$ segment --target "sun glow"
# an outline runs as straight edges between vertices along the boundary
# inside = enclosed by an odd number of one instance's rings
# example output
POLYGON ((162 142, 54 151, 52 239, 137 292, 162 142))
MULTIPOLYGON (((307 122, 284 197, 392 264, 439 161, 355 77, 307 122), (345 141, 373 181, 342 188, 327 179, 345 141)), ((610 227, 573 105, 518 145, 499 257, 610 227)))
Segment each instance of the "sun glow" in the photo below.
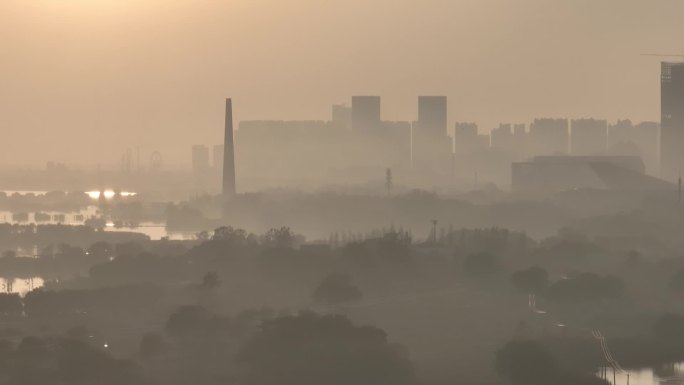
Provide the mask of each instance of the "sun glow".
POLYGON ((117 192, 113 190, 106 190, 102 191, 89 191, 85 193, 91 198, 96 200, 101 198, 99 197, 103 197, 108 200, 113 198, 117 196, 124 198, 133 197, 138 194, 135 192, 131 192, 127 191, 117 192))

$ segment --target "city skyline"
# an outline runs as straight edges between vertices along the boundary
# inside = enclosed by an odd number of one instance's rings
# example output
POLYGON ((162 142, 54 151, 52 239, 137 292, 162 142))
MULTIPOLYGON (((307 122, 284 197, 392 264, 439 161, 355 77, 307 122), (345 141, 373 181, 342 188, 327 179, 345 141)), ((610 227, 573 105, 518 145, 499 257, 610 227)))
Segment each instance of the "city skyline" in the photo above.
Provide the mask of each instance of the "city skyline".
MULTIPOLYGON (((654 5, 636 1, 574 2, 528 0, 512 3, 503 0, 443 2, 438 0, 389 2, 332 1, 325 4, 299 0, 277 14, 269 12, 270 1, 221 3, 213 1, 196 8, 183 1, 106 1, 87 3, 79 0, 65 4, 38 2, 35 7, 15 0, 1 3, 0 16, 8 59, 0 64, 4 92, 0 93, 0 125, 7 133, 7 143, 25 143, 27 136, 44 138, 48 146, 37 143, 45 159, 71 164, 116 159, 126 147, 160 151, 168 164, 179 164, 186 156, 182 145, 194 137, 200 142, 221 142, 223 98, 229 95, 237 101, 235 120, 328 118, 329 104, 350 103, 346 95, 380 95, 384 101, 384 120, 411 120, 417 113, 413 95, 446 95, 450 101, 450 127, 454 121, 477 121, 485 131, 501 122, 528 122, 539 116, 657 121, 659 116, 659 58, 639 56, 643 53, 677 54, 682 47, 672 46, 669 38, 684 28, 675 16, 684 11, 681 1, 663 0, 654 5), (91 150, 77 144, 78 138, 93 144, 91 150), (171 130, 178 137, 172 140, 162 136, 171 130), (338 21, 354 20, 355 29, 338 21), (378 20, 384 20, 383 30, 377 29, 378 20), (305 32, 315 27, 316 37, 305 32), (49 65, 40 58, 53 57, 49 65)), ((0 165, 43 165, 25 154, 29 145, 4 146, 0 155, 0 165)))

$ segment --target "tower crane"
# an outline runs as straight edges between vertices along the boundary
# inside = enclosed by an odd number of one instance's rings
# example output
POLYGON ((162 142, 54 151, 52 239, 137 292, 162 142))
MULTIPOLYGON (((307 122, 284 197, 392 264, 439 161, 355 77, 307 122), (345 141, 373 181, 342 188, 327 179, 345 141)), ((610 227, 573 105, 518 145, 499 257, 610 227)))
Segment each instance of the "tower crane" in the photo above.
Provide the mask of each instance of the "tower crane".
POLYGON ((682 59, 684 59, 684 52, 680 54, 663 54, 649 53, 641 54, 641 56, 647 56, 666 57, 678 57, 682 59))

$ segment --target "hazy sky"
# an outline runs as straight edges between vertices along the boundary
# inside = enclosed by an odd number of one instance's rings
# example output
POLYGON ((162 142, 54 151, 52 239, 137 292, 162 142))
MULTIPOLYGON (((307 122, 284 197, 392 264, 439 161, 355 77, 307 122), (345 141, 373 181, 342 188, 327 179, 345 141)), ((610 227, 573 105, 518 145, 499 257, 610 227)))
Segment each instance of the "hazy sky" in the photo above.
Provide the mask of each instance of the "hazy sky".
POLYGON ((115 164, 126 147, 140 146, 144 154, 158 148, 170 163, 190 162, 190 144, 222 142, 223 97, 234 97, 235 119, 329 119, 331 103, 348 103, 351 94, 374 94, 383 96, 383 118, 389 120, 415 119, 417 94, 443 94, 449 97, 450 124, 458 120, 478 121, 483 132, 502 121, 528 122, 535 116, 659 119, 659 58, 639 56, 642 52, 682 53, 684 0, 147 0, 0 0, 0 164, 43 164, 49 160, 68 162, 115 164))

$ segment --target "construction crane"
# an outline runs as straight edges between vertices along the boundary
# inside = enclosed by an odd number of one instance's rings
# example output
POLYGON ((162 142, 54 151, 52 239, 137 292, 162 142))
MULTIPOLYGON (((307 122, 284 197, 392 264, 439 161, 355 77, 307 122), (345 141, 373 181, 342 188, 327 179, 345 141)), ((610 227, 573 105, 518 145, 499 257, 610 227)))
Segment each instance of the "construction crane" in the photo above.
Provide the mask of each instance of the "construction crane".
POLYGON ((641 54, 641 56, 648 56, 667 57, 678 57, 684 59, 684 53, 678 54, 661 54, 648 53, 644 54, 641 54))

